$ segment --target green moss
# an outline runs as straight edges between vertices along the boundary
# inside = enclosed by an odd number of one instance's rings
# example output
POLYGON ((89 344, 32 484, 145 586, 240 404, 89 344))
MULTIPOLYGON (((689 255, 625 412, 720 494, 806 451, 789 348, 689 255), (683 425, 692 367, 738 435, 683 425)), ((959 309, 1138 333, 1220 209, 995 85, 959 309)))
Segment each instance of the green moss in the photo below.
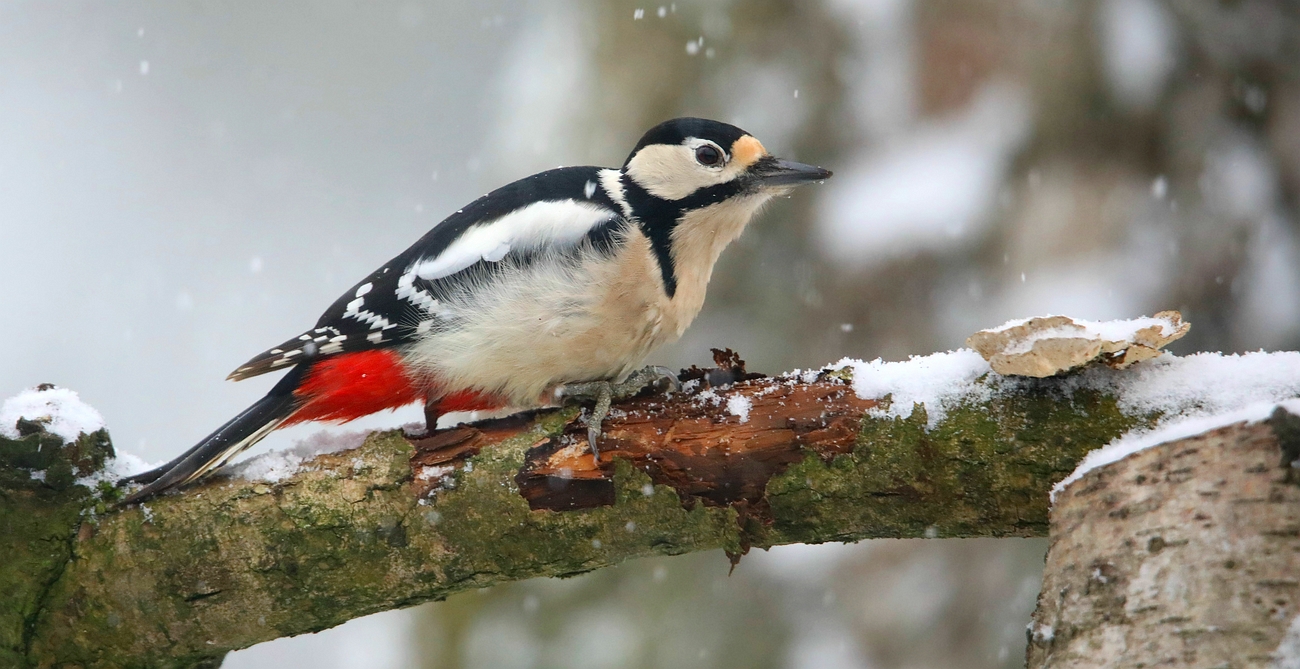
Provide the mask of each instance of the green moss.
POLYGON ((302 473, 283 486, 221 481, 147 503, 148 509, 127 509, 102 520, 93 539, 77 544, 74 567, 50 594, 55 609, 32 651, 37 657, 104 666, 184 666, 269 638, 324 629, 366 613, 443 598, 456 591, 542 575, 572 576, 633 557, 739 545, 734 512, 698 506, 687 512, 671 488, 650 486, 646 475, 621 462, 616 473, 617 502, 614 507, 567 513, 531 511, 512 482, 527 449, 561 429, 572 411, 539 415, 533 428, 484 451, 453 476, 454 484, 422 505, 409 486, 411 446, 394 433, 373 435, 361 449, 336 456, 330 465, 302 473))
MULTIPOLYGON (((70 663, 108 667, 181 667, 217 662, 226 651, 273 638, 325 629, 360 615, 442 598, 459 591, 533 577, 575 575, 635 557, 721 548, 737 554, 743 545, 737 511, 696 504, 688 511, 671 487, 653 486, 647 476, 624 462, 616 463, 614 506, 565 512, 531 511, 513 481, 529 448, 560 432, 575 410, 538 413, 531 427, 473 457, 430 499, 416 499, 410 469, 411 446, 396 433, 373 434, 359 450, 325 456, 286 482, 272 484, 219 480, 133 508, 109 513, 74 542, 79 514, 92 497, 74 498, 23 499, 24 509, 45 504, 53 517, 20 530, 34 537, 42 527, 50 538, 40 564, 29 567, 54 586, 4 601, 25 622, 41 599, 47 606, 38 623, 12 629, 5 648, 20 655, 29 640, 31 657, 41 666, 70 663)), ((1048 487, 1071 470, 1082 454, 1133 427, 1137 419, 1123 416, 1111 398, 1081 391, 1072 398, 1025 392, 953 409, 930 431, 924 406, 905 418, 866 418, 855 451, 826 462, 812 455, 769 482, 767 490, 774 523, 746 522, 747 539, 755 545, 850 540, 879 536, 1043 535, 1046 531, 1048 487)), ((54 494, 52 487, 41 492, 28 485, 23 495, 54 494)), ((13 570, 0 577, 24 582, 13 570)))
POLYGON ((521 469, 525 451, 545 436, 558 434, 565 421, 543 420, 534 431, 515 438, 472 459, 472 470, 457 473, 454 488, 439 493, 431 510, 437 514, 436 532, 450 552, 445 564, 448 579, 456 582, 485 572, 511 580, 546 574, 575 575, 643 554, 682 552, 706 545, 719 546, 734 544, 736 534, 730 512, 700 508, 687 512, 671 487, 651 487, 649 478, 620 461, 615 474, 616 504, 612 507, 567 512, 531 511, 513 483, 513 475, 521 469))
POLYGON ((95 502, 89 488, 75 484, 76 476, 89 474, 98 469, 113 452, 106 432, 102 430, 65 445, 59 437, 43 432, 34 432, 16 440, 0 437, 0 548, 5 556, 0 562, 0 665, 25 667, 28 647, 39 622, 40 607, 68 562, 84 510, 95 502))
POLYGON ((1101 446, 1136 426, 1140 419, 1122 414, 1113 398, 1090 391, 1080 391, 1067 399, 1047 393, 1011 392, 984 403, 963 405, 948 411, 942 421, 931 431, 925 406, 918 405, 907 418, 864 418, 857 450, 826 464, 813 455, 768 483, 767 492, 776 522, 763 543, 856 539, 868 537, 971 536, 1005 535, 1044 536, 1047 530, 1048 494, 1053 483, 1067 475, 1088 451, 1101 446))

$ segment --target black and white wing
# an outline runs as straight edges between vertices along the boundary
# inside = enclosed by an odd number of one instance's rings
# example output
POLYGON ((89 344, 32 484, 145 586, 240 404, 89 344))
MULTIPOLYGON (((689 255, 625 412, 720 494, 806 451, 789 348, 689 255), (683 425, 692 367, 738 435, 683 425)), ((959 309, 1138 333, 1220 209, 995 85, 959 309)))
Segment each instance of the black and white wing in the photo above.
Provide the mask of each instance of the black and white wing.
POLYGON ((526 262, 543 251, 575 249, 586 243, 607 248, 627 221, 618 183, 618 171, 592 167, 572 167, 551 170, 511 183, 484 196, 440 222, 412 246, 347 291, 320 317, 316 327, 256 356, 230 374, 228 379, 241 380, 326 356, 400 345, 414 341, 429 328, 439 292, 503 261, 526 262), (612 198, 604 184, 615 190, 612 198))

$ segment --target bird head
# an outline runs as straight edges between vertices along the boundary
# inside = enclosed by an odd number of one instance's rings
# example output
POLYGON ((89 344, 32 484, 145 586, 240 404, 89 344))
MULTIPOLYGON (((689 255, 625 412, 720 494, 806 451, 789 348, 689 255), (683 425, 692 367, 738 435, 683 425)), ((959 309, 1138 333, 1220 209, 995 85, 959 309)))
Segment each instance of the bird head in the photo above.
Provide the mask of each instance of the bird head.
POLYGON ((679 283, 685 290, 682 302, 698 309, 703 301, 704 287, 723 248, 737 237, 764 203, 800 184, 824 180, 833 174, 824 168, 777 159, 752 135, 732 125, 699 118, 678 118, 659 124, 647 132, 632 151, 621 170, 617 189, 627 211, 648 238, 659 265, 665 291, 671 298, 678 294, 679 283))
POLYGON ((741 129, 725 123, 699 118, 678 118, 661 123, 645 133, 624 164, 623 171, 634 183, 656 198, 669 201, 699 200, 701 204, 716 202, 738 195, 774 195, 782 193, 799 184, 824 180, 832 175, 831 171, 818 167, 779 159, 769 154, 758 139, 741 129))

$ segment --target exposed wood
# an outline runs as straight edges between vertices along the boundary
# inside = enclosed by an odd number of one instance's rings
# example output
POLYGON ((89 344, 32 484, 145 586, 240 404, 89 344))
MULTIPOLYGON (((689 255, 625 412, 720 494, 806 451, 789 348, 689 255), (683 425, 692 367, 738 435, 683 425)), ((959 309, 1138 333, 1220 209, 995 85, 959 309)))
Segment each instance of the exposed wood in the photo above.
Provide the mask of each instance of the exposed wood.
POLYGON ((689 507, 697 500, 717 507, 743 503, 763 505, 766 483, 773 477, 813 452, 826 461, 854 449, 863 416, 879 402, 860 399, 840 380, 823 380, 808 384, 770 379, 741 382, 726 390, 726 400, 715 394, 686 396, 680 399, 642 398, 621 406, 621 415, 605 429, 598 443, 601 458, 598 466, 587 447, 585 426, 576 422, 527 453, 524 468, 516 479, 531 508, 558 510, 612 505, 616 460, 626 460, 649 476, 653 483, 671 486, 689 507), (727 412, 726 401, 748 406, 744 417, 727 412), (582 493, 566 493, 572 482, 582 489, 582 493))

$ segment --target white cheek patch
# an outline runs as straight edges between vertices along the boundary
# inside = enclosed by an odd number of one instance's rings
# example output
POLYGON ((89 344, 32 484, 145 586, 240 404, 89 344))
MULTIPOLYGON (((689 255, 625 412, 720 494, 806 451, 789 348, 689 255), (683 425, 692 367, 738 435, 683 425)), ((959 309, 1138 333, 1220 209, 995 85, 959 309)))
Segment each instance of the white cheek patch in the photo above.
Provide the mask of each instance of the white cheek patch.
POLYGON ((510 252, 576 245, 597 225, 613 218, 615 214, 604 206, 567 199, 559 201, 539 202, 529 205, 489 223, 475 226, 466 231, 442 252, 435 257, 419 260, 413 267, 415 275, 426 280, 434 280, 450 276, 471 266, 480 261, 499 262, 510 252))
POLYGON ((650 145, 642 148, 627 164, 627 173, 637 184, 656 197, 671 200, 680 200, 699 190, 731 181, 745 171, 749 166, 730 159, 722 168, 702 166, 695 158, 695 151, 700 146, 714 144, 706 140, 695 138, 687 138, 682 145, 650 145))
POLYGON ((659 144, 643 147, 628 163, 626 172, 637 184, 656 197, 671 200, 678 200, 686 197, 700 188, 717 184, 718 173, 702 168, 695 160, 692 149, 681 145, 667 145, 659 144))

